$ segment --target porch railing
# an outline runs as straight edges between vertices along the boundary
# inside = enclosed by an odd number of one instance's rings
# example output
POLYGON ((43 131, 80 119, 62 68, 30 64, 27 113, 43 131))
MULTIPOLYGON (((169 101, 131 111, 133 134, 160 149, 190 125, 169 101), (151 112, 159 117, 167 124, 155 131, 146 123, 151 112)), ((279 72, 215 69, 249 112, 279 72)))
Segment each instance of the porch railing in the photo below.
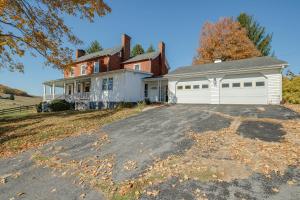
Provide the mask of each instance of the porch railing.
MULTIPOLYGON (((89 100, 90 98, 90 92, 83 92, 81 93, 77 93, 70 95, 59 94, 54 96, 54 99, 65 99, 67 101, 72 102, 80 100, 89 100)), ((46 95, 44 99, 44 100, 49 101, 49 100, 53 100, 53 95, 46 95)))

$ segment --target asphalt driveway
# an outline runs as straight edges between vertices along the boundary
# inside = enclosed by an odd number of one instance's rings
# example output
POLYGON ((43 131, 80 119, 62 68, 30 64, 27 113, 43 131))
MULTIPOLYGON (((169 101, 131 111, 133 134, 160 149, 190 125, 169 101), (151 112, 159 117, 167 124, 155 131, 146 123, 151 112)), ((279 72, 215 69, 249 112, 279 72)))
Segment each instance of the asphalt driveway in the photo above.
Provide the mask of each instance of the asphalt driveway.
MULTIPOLYGON (((3 182, 0 186, 0 199, 99 199, 104 199, 104 195, 90 184, 82 182, 78 174, 80 169, 75 167, 65 172, 48 166, 38 165, 32 155, 42 155, 45 159, 55 157, 61 164, 68 163, 81 163, 86 161, 89 165, 99 159, 112 159, 114 164, 106 169, 112 176, 112 181, 116 183, 139 177, 156 160, 165 158, 170 155, 179 155, 190 149, 194 142, 191 138, 185 136, 190 130, 199 134, 208 131, 216 131, 230 126, 232 120, 229 116, 240 117, 248 117, 252 119, 267 118, 280 120, 299 119, 299 114, 281 106, 215 105, 174 105, 145 111, 138 115, 113 123, 101 128, 98 132, 71 137, 56 142, 52 142, 40 148, 20 154, 13 158, 0 160, 0 176, 3 182), (126 163, 135 163, 131 170, 124 170, 126 163), (106 140, 102 143, 97 140, 107 135, 106 140)), ((270 124, 245 122, 239 126, 239 132, 246 137, 275 142, 280 142, 285 135, 280 126, 270 124), (252 129, 259 130, 253 133, 252 129)), ((175 178, 155 187, 167 188, 165 194, 161 193, 152 199, 174 199, 174 192, 183 198, 188 191, 187 186, 199 184, 203 188, 208 188, 213 191, 211 184, 187 182, 179 184, 178 188, 169 187, 177 179, 175 178)), ((245 196, 245 199, 266 198, 271 197, 263 192, 261 197, 259 194, 245 196)), ((292 199, 300 194, 294 192, 300 189, 298 181, 297 189, 286 190, 293 193, 292 199)), ((299 170, 293 169, 293 176, 299 180, 299 170)), ((212 195, 210 199, 214 199, 223 195, 221 192, 217 197, 212 195)), ((191 194, 187 199, 196 199, 191 194)), ((142 196, 145 200, 151 197, 142 196)), ((223 188, 218 184, 213 186, 223 188)), ((229 197, 236 198, 230 194, 229 197)), ((248 193, 256 188, 252 188, 248 193)))

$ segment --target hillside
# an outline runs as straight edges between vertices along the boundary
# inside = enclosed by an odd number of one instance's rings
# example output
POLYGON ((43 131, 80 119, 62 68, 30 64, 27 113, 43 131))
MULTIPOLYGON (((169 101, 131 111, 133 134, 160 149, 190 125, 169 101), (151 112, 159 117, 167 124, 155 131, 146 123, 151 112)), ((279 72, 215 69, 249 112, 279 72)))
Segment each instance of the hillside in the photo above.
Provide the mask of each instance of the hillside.
POLYGON ((16 107, 24 105, 32 105, 37 104, 42 101, 42 99, 41 97, 37 97, 30 95, 26 92, 18 89, 13 88, 0 84, 0 97, 5 97, 10 96, 7 94, 14 94, 15 96, 15 100, 0 98, 0 109, 4 109, 9 108, 16 107))
POLYGON ((12 88, 8 86, 6 86, 2 84, 0 84, 0 95, 1 93, 8 94, 12 94, 20 96, 29 97, 31 97, 31 95, 30 95, 26 92, 18 89, 12 88))

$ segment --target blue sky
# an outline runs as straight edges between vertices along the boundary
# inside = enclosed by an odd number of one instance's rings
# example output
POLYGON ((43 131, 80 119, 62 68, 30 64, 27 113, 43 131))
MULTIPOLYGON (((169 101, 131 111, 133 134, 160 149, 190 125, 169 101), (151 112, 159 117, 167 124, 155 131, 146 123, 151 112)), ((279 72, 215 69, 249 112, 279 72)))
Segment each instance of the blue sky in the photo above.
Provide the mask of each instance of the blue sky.
MULTIPOLYGON (((81 46, 71 48, 85 48, 92 40, 98 40, 104 48, 120 45, 122 33, 126 33, 132 37, 132 44, 141 43, 145 49, 151 44, 157 47, 158 42, 162 40, 166 43, 166 54, 172 70, 177 67, 191 64, 193 56, 195 56, 199 41, 199 37, 202 25, 207 21, 215 22, 221 17, 232 16, 236 16, 241 12, 245 12, 254 16, 268 31, 273 33, 273 40, 272 45, 277 57, 286 61, 290 64, 289 69, 298 73, 300 72, 300 55, 299 51, 300 39, 300 28, 299 24, 300 14, 300 1, 292 0, 273 1, 253 0, 229 0, 217 1, 211 0, 207 1, 193 0, 188 1, 160 0, 128 0, 126 1, 120 0, 107 1, 112 9, 112 13, 102 18, 96 18, 94 24, 74 17, 65 17, 66 23, 71 27, 73 31, 85 44, 81 46)), ((11 73, 4 69, 0 70, 0 83, 24 90, 35 95, 42 95, 42 82, 49 80, 61 78, 63 75, 61 71, 48 67, 44 67, 43 58, 37 57, 36 59, 28 55, 18 60, 23 62, 25 66, 25 74, 15 72, 11 73)))

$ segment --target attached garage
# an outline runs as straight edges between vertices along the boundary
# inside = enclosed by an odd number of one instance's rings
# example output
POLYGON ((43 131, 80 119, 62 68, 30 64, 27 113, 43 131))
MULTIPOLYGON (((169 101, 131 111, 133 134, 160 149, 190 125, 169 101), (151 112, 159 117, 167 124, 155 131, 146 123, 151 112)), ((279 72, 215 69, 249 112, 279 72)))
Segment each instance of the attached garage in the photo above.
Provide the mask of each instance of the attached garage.
POLYGON ((186 81, 180 81, 177 83, 176 90, 177 103, 196 104, 209 104, 210 102, 210 93, 209 80, 201 78, 197 78, 197 79, 186 81))
POLYGON ((288 65, 287 62, 271 57, 254 57, 256 58, 251 58, 232 61, 219 62, 191 66, 181 67, 164 76, 168 78, 169 99, 169 103, 205 104, 280 104, 282 97, 282 70, 288 65))
POLYGON ((220 104, 267 104, 268 100, 267 89, 267 79, 261 74, 247 74, 243 75, 233 75, 225 76, 220 82, 220 104))

